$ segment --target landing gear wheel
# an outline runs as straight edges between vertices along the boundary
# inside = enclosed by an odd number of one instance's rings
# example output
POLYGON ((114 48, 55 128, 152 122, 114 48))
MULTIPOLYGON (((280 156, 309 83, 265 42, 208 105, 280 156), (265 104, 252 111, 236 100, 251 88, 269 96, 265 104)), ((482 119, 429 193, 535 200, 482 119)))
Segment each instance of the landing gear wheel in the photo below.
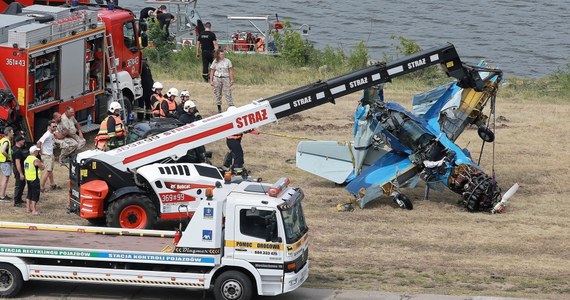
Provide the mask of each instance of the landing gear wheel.
POLYGON ((478 134, 480 138, 486 142, 493 142, 495 138, 495 136, 494 134, 489 128, 485 127, 479 127, 478 130, 478 134))
POLYGON ((22 287, 24 283, 23 278, 21 272, 17 268, 10 264, 4 263, 0 263, 0 298, 9 298, 14 297, 18 294, 22 287))
POLYGON ((237 271, 228 271, 223 273, 215 280, 214 291, 214 296, 216 300, 250 300, 253 296, 253 287, 250 278, 241 272, 237 271))
POLYGON ((403 209, 412 210, 413 208, 413 204, 409 198, 406 195, 402 194, 397 194, 393 199, 393 200, 399 207, 403 209))
POLYGON ((157 221, 157 214, 155 206, 147 196, 139 194, 131 194, 122 197, 109 205, 106 221, 107 221, 107 226, 114 227, 136 229, 151 229, 157 221))

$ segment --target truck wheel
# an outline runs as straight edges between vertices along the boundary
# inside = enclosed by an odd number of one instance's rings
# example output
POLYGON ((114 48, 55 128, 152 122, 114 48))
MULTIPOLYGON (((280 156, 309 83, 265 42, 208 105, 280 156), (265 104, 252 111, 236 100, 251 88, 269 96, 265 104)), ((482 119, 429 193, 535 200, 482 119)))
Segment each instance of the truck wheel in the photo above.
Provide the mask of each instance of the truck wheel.
POLYGON ((16 296, 22 288, 24 282, 21 273, 17 268, 10 264, 0 263, 0 298, 10 298, 16 296))
POLYGON ((253 290, 252 283, 249 277, 243 273, 238 271, 228 271, 223 273, 215 280, 214 291, 214 296, 216 300, 250 300, 253 296, 253 290))
POLYGON ((157 214, 155 206, 147 196, 139 194, 130 194, 122 197, 111 203, 109 206, 107 214, 107 226, 112 227, 139 229, 151 229, 154 225, 157 219, 157 214))
POLYGON ((123 95, 123 102, 125 106, 124 108, 127 113, 127 117, 133 110, 133 100, 128 96, 124 94, 123 95))

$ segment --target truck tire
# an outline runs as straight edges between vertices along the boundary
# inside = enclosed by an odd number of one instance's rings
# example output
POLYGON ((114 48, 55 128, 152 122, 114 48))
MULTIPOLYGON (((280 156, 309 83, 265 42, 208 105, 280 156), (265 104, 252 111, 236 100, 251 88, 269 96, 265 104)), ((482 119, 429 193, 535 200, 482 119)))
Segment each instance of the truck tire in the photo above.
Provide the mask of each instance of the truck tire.
POLYGON ((127 117, 133 110, 133 101, 129 96, 124 94, 124 91, 123 94, 123 102, 125 106, 124 108, 127 113, 127 117))
POLYGON ((214 296, 216 300, 248 300, 252 299, 253 295, 253 288, 251 280, 248 276, 241 272, 231 270, 233 271, 227 271, 223 273, 215 280, 214 289, 214 296))
POLYGON ((157 221, 157 213, 156 208, 152 201, 147 196, 140 194, 128 194, 114 201, 109 205, 106 218, 108 227, 112 227, 138 229, 151 229, 157 221))
POLYGON ((22 287, 24 283, 22 275, 20 271, 14 266, 10 264, 4 263, 0 263, 0 298, 9 298, 14 297, 18 294, 22 287))

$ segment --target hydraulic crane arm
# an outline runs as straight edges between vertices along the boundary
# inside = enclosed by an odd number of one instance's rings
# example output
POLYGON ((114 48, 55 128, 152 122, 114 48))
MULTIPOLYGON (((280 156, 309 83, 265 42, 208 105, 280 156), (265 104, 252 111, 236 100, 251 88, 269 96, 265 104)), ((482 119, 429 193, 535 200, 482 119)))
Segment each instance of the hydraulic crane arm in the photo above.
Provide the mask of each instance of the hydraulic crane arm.
POLYGON ((327 103, 334 103, 335 99, 364 89, 379 84, 389 82, 394 78, 420 70, 440 63, 449 77, 457 78, 460 87, 471 87, 478 91, 484 89, 485 81, 480 78, 474 67, 462 63, 453 44, 448 44, 422 51, 389 63, 381 63, 344 75, 322 82, 312 84, 274 96, 267 98, 277 117, 280 118, 312 108, 327 103))
POLYGON ((249 130, 275 121, 280 118, 296 113, 327 103, 334 103, 334 99, 356 92, 377 84, 388 82, 392 79, 437 64, 441 64, 448 75, 457 79, 461 87, 470 87, 476 90, 482 90, 485 84, 473 67, 462 64, 453 44, 448 44, 423 51, 386 64, 382 63, 325 81, 321 81, 265 99, 261 99, 232 111, 219 114, 204 119, 107 152, 93 150, 80 153, 77 158, 77 162, 95 160, 111 166, 121 171, 125 171, 170 158, 177 159, 185 155, 188 150, 222 139, 228 136, 249 130))

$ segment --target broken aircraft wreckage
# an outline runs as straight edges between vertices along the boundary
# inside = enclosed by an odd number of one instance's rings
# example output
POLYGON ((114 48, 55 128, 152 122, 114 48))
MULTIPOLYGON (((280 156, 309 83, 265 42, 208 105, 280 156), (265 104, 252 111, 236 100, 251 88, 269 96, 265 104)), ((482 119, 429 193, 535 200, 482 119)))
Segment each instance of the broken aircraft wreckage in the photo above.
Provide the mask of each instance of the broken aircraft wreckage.
MULTIPOLYGON (((361 208, 371 201, 384 195, 391 197, 400 208, 413 209, 413 203, 400 189, 415 187, 421 178, 426 184, 426 200, 430 189, 441 191, 445 187, 462 196, 458 203, 471 212, 484 211, 495 213, 503 213, 507 200, 519 189, 516 183, 502 198, 500 189, 494 177, 487 174, 473 160, 468 150, 458 146, 455 141, 468 126, 475 125, 483 142, 494 142, 494 133, 489 127, 489 118, 482 111, 490 101, 491 113, 494 117, 496 96, 502 79, 502 70, 487 67, 484 62, 476 66, 464 65, 466 77, 462 80, 441 86, 413 97, 413 113, 396 103, 383 101, 381 84, 366 88, 354 116, 354 139, 352 143, 343 143, 324 141, 302 141, 297 148, 296 163, 299 168, 339 184, 346 184, 346 188, 355 198, 361 208)), ((351 202, 336 207, 339 211, 352 209, 351 202)))

